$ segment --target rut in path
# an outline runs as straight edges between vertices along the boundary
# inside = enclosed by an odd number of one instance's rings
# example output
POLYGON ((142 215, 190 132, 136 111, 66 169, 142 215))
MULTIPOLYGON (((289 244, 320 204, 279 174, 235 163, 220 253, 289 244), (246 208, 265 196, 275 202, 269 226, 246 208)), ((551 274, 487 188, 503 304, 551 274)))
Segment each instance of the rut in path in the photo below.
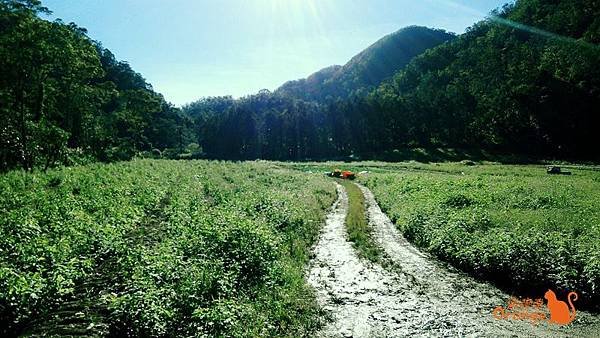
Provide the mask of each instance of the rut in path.
POLYGON ((600 332, 597 318, 579 311, 576 323, 570 327, 559 327, 544 323, 537 325, 524 321, 495 320, 491 312, 495 306, 504 305, 510 297, 491 285, 479 282, 439 262, 430 256, 419 251, 404 239, 386 215, 381 211, 369 189, 361 187, 367 203, 369 221, 373 229, 374 239, 402 271, 388 271, 379 266, 359 258, 347 237, 344 221, 348 210, 348 197, 343 187, 337 185, 338 198, 327 219, 319 241, 315 249, 315 257, 310 265, 308 281, 317 291, 320 304, 332 314, 333 320, 318 334, 323 337, 384 337, 429 336, 558 337, 564 336, 593 337, 600 332))

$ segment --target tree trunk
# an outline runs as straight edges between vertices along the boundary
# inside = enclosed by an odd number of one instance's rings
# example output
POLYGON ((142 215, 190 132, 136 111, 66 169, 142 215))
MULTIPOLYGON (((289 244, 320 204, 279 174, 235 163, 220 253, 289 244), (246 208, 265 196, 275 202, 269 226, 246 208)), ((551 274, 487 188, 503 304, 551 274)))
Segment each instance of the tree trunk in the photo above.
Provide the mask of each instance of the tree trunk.
POLYGON ((42 118, 44 116, 45 100, 45 88, 44 81, 40 81, 38 89, 38 97, 36 103, 34 119, 35 122, 39 122, 42 118))

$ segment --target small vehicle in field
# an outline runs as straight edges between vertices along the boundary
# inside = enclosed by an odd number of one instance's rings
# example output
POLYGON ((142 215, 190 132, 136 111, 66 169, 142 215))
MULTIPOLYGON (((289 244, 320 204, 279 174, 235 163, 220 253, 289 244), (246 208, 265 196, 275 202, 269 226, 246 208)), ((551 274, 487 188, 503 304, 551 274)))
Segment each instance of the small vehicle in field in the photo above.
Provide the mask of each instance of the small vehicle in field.
POLYGON ((330 177, 345 179, 353 180, 356 178, 356 174, 350 171, 343 171, 339 169, 336 169, 332 172, 327 172, 326 175, 330 177))

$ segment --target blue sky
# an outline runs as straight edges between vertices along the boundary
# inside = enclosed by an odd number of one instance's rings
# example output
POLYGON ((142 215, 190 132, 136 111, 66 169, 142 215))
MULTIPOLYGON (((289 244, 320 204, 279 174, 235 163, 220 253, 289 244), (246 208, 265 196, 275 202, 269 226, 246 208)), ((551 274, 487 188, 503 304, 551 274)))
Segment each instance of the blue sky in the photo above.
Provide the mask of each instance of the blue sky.
POLYGON ((483 18, 493 9, 501 6, 509 0, 294 0, 43 0, 44 4, 54 12, 52 18, 60 18, 67 22, 73 22, 88 29, 90 37, 100 41, 120 59, 128 62, 171 102, 180 106, 204 96, 231 95, 236 97, 255 93, 261 89, 275 89, 286 81, 301 78, 329 65, 346 63, 350 58, 385 35, 409 25, 419 25, 444 29, 459 33, 483 18))

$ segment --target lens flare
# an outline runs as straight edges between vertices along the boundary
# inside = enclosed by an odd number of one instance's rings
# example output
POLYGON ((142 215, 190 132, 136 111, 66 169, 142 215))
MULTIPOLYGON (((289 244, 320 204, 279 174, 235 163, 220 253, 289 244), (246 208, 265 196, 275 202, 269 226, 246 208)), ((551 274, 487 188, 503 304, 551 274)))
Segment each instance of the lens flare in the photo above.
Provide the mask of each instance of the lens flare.
POLYGON ((575 39, 571 37, 561 35, 544 30, 531 26, 523 24, 497 16, 493 15, 488 18, 493 22, 516 29, 551 39, 569 43, 572 43, 589 47, 598 48, 598 45, 581 40, 575 39))
MULTIPOLYGON (((542 29, 527 25, 492 14, 486 17, 492 22, 509 27, 533 34, 547 38, 559 41, 576 44, 583 46, 595 48, 599 48, 600 46, 595 44, 550 32, 542 29)), ((460 3, 450 0, 436 0, 436 4, 442 3, 457 10, 476 15, 484 16, 484 13, 460 3)), ((428 0, 428 1, 433 3, 433 0, 428 0)))

